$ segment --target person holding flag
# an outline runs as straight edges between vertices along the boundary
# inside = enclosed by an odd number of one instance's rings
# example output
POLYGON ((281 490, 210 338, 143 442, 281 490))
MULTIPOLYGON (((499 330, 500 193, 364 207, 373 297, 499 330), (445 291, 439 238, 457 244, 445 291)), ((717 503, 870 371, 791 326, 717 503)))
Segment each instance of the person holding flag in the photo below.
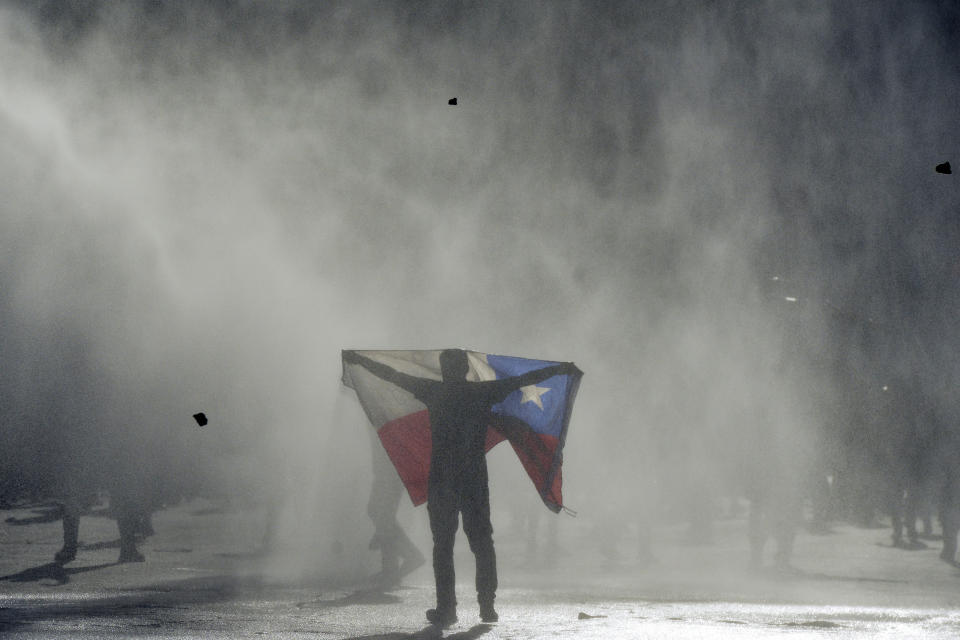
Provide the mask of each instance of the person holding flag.
POLYGON ((573 363, 560 363, 525 372, 519 375, 492 380, 473 381, 467 379, 470 368, 467 352, 461 349, 446 349, 439 353, 441 380, 419 377, 405 373, 353 351, 342 351, 344 364, 359 365, 375 376, 407 391, 425 406, 429 417, 430 439, 430 457, 427 487, 427 505, 434 546, 433 553, 437 606, 425 612, 428 622, 445 627, 457 622, 453 549, 460 513, 471 550, 476 557, 476 588, 482 622, 496 622, 499 616, 493 607, 497 585, 496 559, 492 537, 486 460, 487 434, 493 408, 519 389, 540 383, 554 376, 582 374, 573 363))

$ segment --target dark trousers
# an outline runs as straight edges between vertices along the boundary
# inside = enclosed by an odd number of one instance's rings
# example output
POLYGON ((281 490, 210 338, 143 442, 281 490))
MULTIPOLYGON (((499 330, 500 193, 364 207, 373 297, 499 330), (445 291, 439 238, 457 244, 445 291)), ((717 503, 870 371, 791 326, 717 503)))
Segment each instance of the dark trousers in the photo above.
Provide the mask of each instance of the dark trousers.
POLYGON ((792 556, 795 537, 802 512, 802 504, 797 491, 787 490, 773 493, 756 492, 750 498, 750 507, 748 519, 748 534, 751 554, 750 563, 756 567, 762 566, 763 550, 768 539, 772 536, 776 542, 775 565, 782 567, 788 566, 792 556))
MULTIPOLYGON (((137 553, 136 544, 137 525, 150 516, 139 513, 136 505, 126 495, 119 498, 111 496, 111 508, 117 523, 120 540, 120 548, 121 556, 126 556, 137 553)), ((65 503, 62 523, 63 531, 63 549, 75 553, 78 547, 80 518, 84 505, 76 499, 70 498, 65 503)))
POLYGON ((476 560, 476 590, 480 604, 493 604, 497 585, 496 560, 492 536, 493 529, 491 525, 488 488, 484 485, 477 487, 468 487, 458 490, 447 487, 430 487, 428 495, 428 510, 433 541, 433 563, 436 582, 437 608, 441 610, 452 610, 456 607, 454 562, 453 551, 459 516, 462 512, 464 531, 476 560))
POLYGON ((943 538, 943 545, 940 558, 952 563, 955 562, 958 545, 958 534, 960 534, 960 478, 952 470, 947 472, 947 476, 943 482, 940 495, 940 516, 943 538))
POLYGON ((403 491, 403 485, 392 466, 389 470, 374 469, 374 479, 366 511, 374 524, 375 532, 370 548, 379 548, 381 552, 383 577, 389 579, 400 578, 400 560, 409 561, 418 566, 422 564, 423 556, 397 522, 397 514, 403 491))

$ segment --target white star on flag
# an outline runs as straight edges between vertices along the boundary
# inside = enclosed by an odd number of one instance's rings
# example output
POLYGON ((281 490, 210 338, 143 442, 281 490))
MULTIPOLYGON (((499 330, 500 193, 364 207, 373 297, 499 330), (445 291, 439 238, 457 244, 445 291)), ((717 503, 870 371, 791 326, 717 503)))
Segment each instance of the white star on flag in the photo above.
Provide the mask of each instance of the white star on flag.
POLYGON ((543 404, 541 398, 542 395, 551 390, 550 388, 543 387, 539 387, 535 385, 528 385, 530 386, 521 387, 522 397, 520 404, 531 402, 535 403, 543 411, 543 404))

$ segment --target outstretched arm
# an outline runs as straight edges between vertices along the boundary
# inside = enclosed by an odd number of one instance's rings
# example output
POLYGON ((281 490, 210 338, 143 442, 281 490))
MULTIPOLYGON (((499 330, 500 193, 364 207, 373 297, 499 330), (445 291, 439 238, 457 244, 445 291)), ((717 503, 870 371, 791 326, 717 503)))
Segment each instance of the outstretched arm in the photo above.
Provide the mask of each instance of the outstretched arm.
POLYGON ((382 379, 392 383, 415 395, 423 386, 423 379, 404 373, 398 371, 386 365, 375 361, 352 350, 343 350, 342 355, 343 361, 350 364, 357 364, 363 367, 376 376, 382 379))

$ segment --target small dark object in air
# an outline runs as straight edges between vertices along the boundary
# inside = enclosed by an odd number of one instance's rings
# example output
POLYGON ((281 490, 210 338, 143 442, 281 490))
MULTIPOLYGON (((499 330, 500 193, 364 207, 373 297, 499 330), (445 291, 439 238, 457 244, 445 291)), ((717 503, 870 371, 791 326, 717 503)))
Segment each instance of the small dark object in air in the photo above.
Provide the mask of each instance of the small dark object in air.
POLYGON ((458 104, 458 101, 456 97, 455 97, 448 99, 448 105, 455 106, 458 104))
POLYGON ((203 412, 193 414, 193 417, 196 421, 199 426, 202 427, 208 424, 207 418, 203 412))
POLYGON ((952 174, 951 166, 949 162, 945 162, 936 166, 935 170, 939 173, 944 174, 952 174))
POLYGON ((599 618, 604 618, 607 616, 601 615, 591 615, 584 612, 579 612, 578 616, 578 620, 594 619, 599 618))

